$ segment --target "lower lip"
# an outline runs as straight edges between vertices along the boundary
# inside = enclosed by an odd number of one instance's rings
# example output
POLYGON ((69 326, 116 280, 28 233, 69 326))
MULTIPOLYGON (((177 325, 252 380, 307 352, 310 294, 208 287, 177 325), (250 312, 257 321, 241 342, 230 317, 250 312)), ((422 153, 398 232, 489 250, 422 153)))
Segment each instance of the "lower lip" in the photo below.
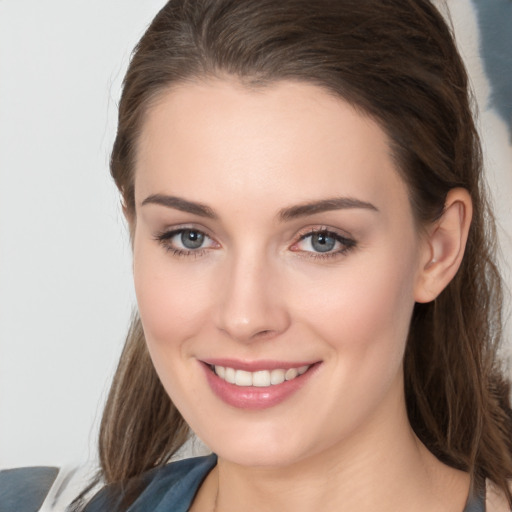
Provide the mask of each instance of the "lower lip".
POLYGON ((247 386, 247 387, 231 384, 217 376, 208 365, 201 363, 206 375, 207 381, 215 395, 229 405, 240 409, 251 410, 260 410, 272 407, 281 403, 293 395, 307 383, 317 368, 320 363, 315 363, 303 374, 289 381, 286 381, 280 384, 263 387, 247 386))

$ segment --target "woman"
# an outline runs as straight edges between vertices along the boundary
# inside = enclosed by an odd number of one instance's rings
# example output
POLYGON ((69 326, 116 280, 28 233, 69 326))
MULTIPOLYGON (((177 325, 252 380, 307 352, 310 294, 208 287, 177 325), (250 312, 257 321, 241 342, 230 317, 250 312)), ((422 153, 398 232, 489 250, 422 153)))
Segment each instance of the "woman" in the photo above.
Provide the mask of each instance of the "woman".
POLYGON ((508 482, 512 475, 512 418, 508 384, 496 355, 500 338, 501 281, 493 261, 494 228, 482 181, 480 151, 471 111, 466 72, 442 17, 428 1, 172 0, 161 10, 137 46, 125 79, 111 169, 120 192, 133 243, 135 283, 139 313, 134 319, 106 406, 100 434, 101 478, 107 485, 85 506, 85 510, 181 510, 222 512, 236 510, 332 510, 455 511, 511 509, 512 500, 508 482), (217 455, 164 465, 186 440, 191 428, 217 455))

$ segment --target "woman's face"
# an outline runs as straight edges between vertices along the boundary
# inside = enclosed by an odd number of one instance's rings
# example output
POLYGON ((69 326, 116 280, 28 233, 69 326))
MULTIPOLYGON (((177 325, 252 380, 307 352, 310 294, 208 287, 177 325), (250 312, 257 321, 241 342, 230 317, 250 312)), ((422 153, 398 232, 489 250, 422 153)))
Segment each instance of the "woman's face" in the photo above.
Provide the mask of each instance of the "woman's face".
POLYGON ((252 91, 232 80, 180 85, 165 93, 149 110, 140 140, 135 180, 136 220, 134 235, 134 276, 139 309, 151 357, 165 389, 194 431, 223 458, 246 465, 283 465, 347 445, 404 420, 402 361, 421 266, 425 264, 426 248, 415 227, 406 186, 397 173, 384 132, 371 120, 317 86, 285 81, 252 91))

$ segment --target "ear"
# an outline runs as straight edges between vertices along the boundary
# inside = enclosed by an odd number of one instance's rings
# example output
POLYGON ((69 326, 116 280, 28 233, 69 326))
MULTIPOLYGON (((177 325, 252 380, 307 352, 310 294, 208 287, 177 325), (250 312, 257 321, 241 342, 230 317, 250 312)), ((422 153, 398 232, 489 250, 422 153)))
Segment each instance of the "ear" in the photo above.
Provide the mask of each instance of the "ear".
POLYGON ((415 288, 415 301, 425 303, 434 300, 451 281, 459 268, 463 257, 472 216, 472 202, 469 192, 462 188, 453 188, 447 195, 442 216, 428 228, 424 244, 421 265, 415 288))

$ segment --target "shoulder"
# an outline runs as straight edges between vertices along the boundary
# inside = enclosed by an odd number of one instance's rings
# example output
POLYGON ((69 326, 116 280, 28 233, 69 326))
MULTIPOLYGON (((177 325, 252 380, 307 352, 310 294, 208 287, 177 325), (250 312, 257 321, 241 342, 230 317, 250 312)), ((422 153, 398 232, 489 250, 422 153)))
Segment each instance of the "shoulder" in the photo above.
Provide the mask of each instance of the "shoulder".
POLYGON ((145 495, 155 495, 163 491, 165 496, 172 498, 176 498, 184 494, 191 494, 191 499, 202 482, 210 471, 217 463, 217 456, 212 454, 208 456, 189 458, 174 462, 148 472, 141 477, 145 484, 145 488, 141 498, 145 497, 145 495))
POLYGON ((59 473, 59 468, 53 467, 28 467, 26 468, 9 469, 0 471, 0 510, 3 512, 35 512, 39 510, 45 500, 59 473))
MULTIPOLYGON (((187 511, 200 485, 217 461, 216 455, 184 459, 149 471, 132 481, 138 489, 137 498, 129 507, 130 512, 144 512, 149 511, 156 512, 171 511, 176 512, 187 511)), ((86 507, 85 512, 98 512, 106 510, 115 510, 124 497, 124 492, 127 486, 117 486, 113 485, 105 487, 96 494, 86 507)))
MULTIPOLYGON (((64 512, 79 494, 95 479, 98 472, 97 464, 94 460, 83 463, 66 465, 62 467, 27 467, 12 469, 0 470, 0 512, 28 512, 45 511, 64 512)), ((95 490, 91 485, 91 493, 95 490)))

